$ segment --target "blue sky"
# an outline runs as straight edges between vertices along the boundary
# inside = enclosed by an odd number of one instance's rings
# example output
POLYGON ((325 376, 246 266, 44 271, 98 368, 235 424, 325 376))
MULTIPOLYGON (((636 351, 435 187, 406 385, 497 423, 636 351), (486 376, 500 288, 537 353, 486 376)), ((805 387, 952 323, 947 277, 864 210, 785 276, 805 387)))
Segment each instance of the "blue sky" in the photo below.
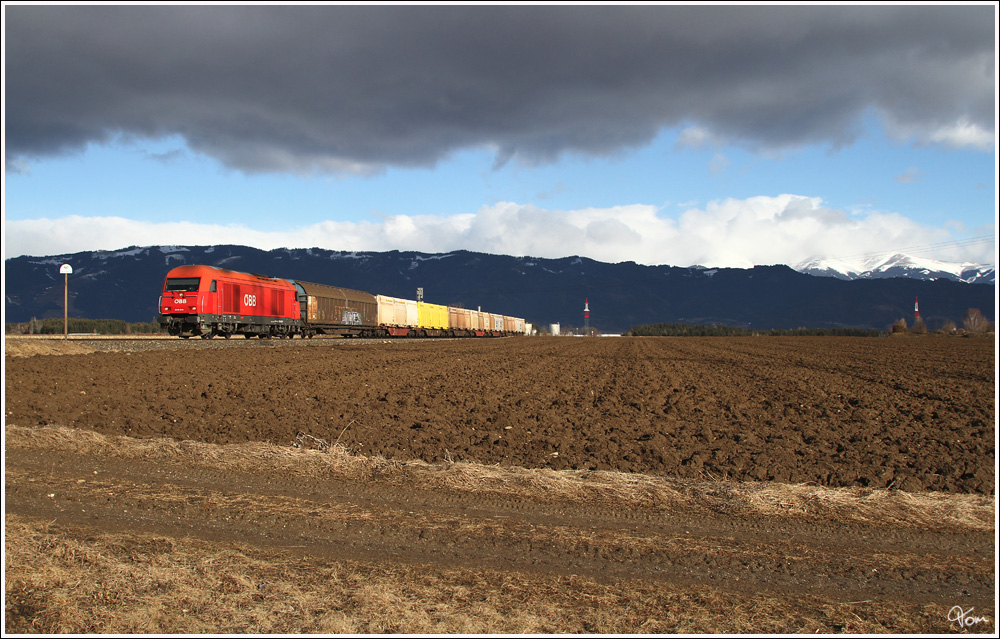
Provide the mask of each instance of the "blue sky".
POLYGON ((995 57, 992 30, 978 27, 983 15, 995 17, 995 6, 947 9, 831 7, 833 14, 772 8, 738 17, 730 34, 695 7, 650 7, 637 14, 606 8, 597 14, 508 6, 488 15, 430 7, 373 11, 324 6, 308 16, 264 7, 265 15, 243 6, 203 15, 174 10, 76 12, 69 9, 5 5, 6 36, 4 222, 4 258, 163 244, 246 244, 265 248, 316 246, 336 250, 470 250, 539 257, 582 255, 609 262, 720 266, 800 262, 816 256, 848 258, 898 250, 933 259, 996 264, 995 57), (353 25, 338 39, 328 35, 300 52, 309 65, 263 57, 251 66, 246 57, 280 50, 289 59, 314 22, 330 18, 353 25), (392 34, 382 47, 350 33, 392 34), (629 44, 585 46, 567 55, 589 39, 629 44), (860 42, 842 43, 847 28, 860 42), (810 34, 778 43, 788 32, 810 34), (472 42, 481 53, 462 57, 472 42), (943 42, 926 42, 930 28, 943 42))

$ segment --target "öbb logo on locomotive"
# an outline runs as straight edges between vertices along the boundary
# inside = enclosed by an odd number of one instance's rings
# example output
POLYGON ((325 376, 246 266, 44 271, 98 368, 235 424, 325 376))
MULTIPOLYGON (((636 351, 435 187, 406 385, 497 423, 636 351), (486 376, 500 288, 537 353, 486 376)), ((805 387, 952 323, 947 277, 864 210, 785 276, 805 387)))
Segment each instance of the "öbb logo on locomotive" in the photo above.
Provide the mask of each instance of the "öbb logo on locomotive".
POLYGON ((530 328, 524 319, 483 311, 416 301, 299 280, 277 278, 201 265, 185 265, 169 270, 163 284, 158 322, 169 334, 183 338, 243 335, 247 338, 292 338, 296 336, 310 338, 316 335, 337 335, 353 337, 497 337, 526 334, 530 328))

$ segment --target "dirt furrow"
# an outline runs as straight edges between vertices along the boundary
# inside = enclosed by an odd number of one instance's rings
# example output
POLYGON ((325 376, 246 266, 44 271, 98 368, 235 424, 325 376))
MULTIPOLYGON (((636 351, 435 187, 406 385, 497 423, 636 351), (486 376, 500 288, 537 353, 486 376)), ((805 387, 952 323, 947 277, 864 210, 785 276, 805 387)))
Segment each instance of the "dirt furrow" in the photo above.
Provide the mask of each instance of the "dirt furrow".
POLYGON ((576 574, 602 580, 629 578, 652 579, 678 585, 710 582, 732 592, 810 593, 848 600, 873 597, 923 602, 980 600, 993 592, 993 549, 989 535, 961 533, 929 536, 918 530, 885 533, 876 528, 810 525, 775 517, 746 519, 691 512, 646 513, 642 518, 623 516, 612 510, 521 501, 515 510, 488 496, 454 496, 445 492, 404 490, 396 486, 285 476, 265 471, 251 475, 196 466, 165 465, 90 456, 60 455, 56 464, 32 451, 7 448, 7 512, 46 518, 63 525, 87 525, 103 531, 145 531, 177 537, 192 536, 212 541, 235 539, 263 547, 291 548, 336 560, 387 560, 565 575, 576 574))

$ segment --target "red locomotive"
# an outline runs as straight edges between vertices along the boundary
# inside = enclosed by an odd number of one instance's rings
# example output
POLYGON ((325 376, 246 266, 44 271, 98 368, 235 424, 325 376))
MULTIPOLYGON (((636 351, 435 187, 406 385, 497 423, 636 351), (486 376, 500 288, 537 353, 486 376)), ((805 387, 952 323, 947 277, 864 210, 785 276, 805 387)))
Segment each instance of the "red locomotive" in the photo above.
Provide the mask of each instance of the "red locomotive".
POLYGON ((234 334, 242 334, 248 337, 289 337, 300 331, 301 318, 294 285, 285 280, 198 265, 187 265, 174 268, 167 274, 159 306, 161 314, 158 322, 171 334, 185 338, 198 335, 206 339, 218 334, 228 338, 234 334))

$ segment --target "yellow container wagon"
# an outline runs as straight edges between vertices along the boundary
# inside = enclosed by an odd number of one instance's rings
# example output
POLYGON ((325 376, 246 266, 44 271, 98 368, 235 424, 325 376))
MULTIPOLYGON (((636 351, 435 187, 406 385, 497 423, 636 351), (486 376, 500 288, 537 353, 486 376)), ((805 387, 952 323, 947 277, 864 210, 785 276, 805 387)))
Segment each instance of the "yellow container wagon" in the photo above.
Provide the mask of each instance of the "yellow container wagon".
POLYGON ((447 306, 427 303, 423 302, 417 302, 418 314, 418 326, 423 329, 447 330, 449 327, 449 312, 447 306))

